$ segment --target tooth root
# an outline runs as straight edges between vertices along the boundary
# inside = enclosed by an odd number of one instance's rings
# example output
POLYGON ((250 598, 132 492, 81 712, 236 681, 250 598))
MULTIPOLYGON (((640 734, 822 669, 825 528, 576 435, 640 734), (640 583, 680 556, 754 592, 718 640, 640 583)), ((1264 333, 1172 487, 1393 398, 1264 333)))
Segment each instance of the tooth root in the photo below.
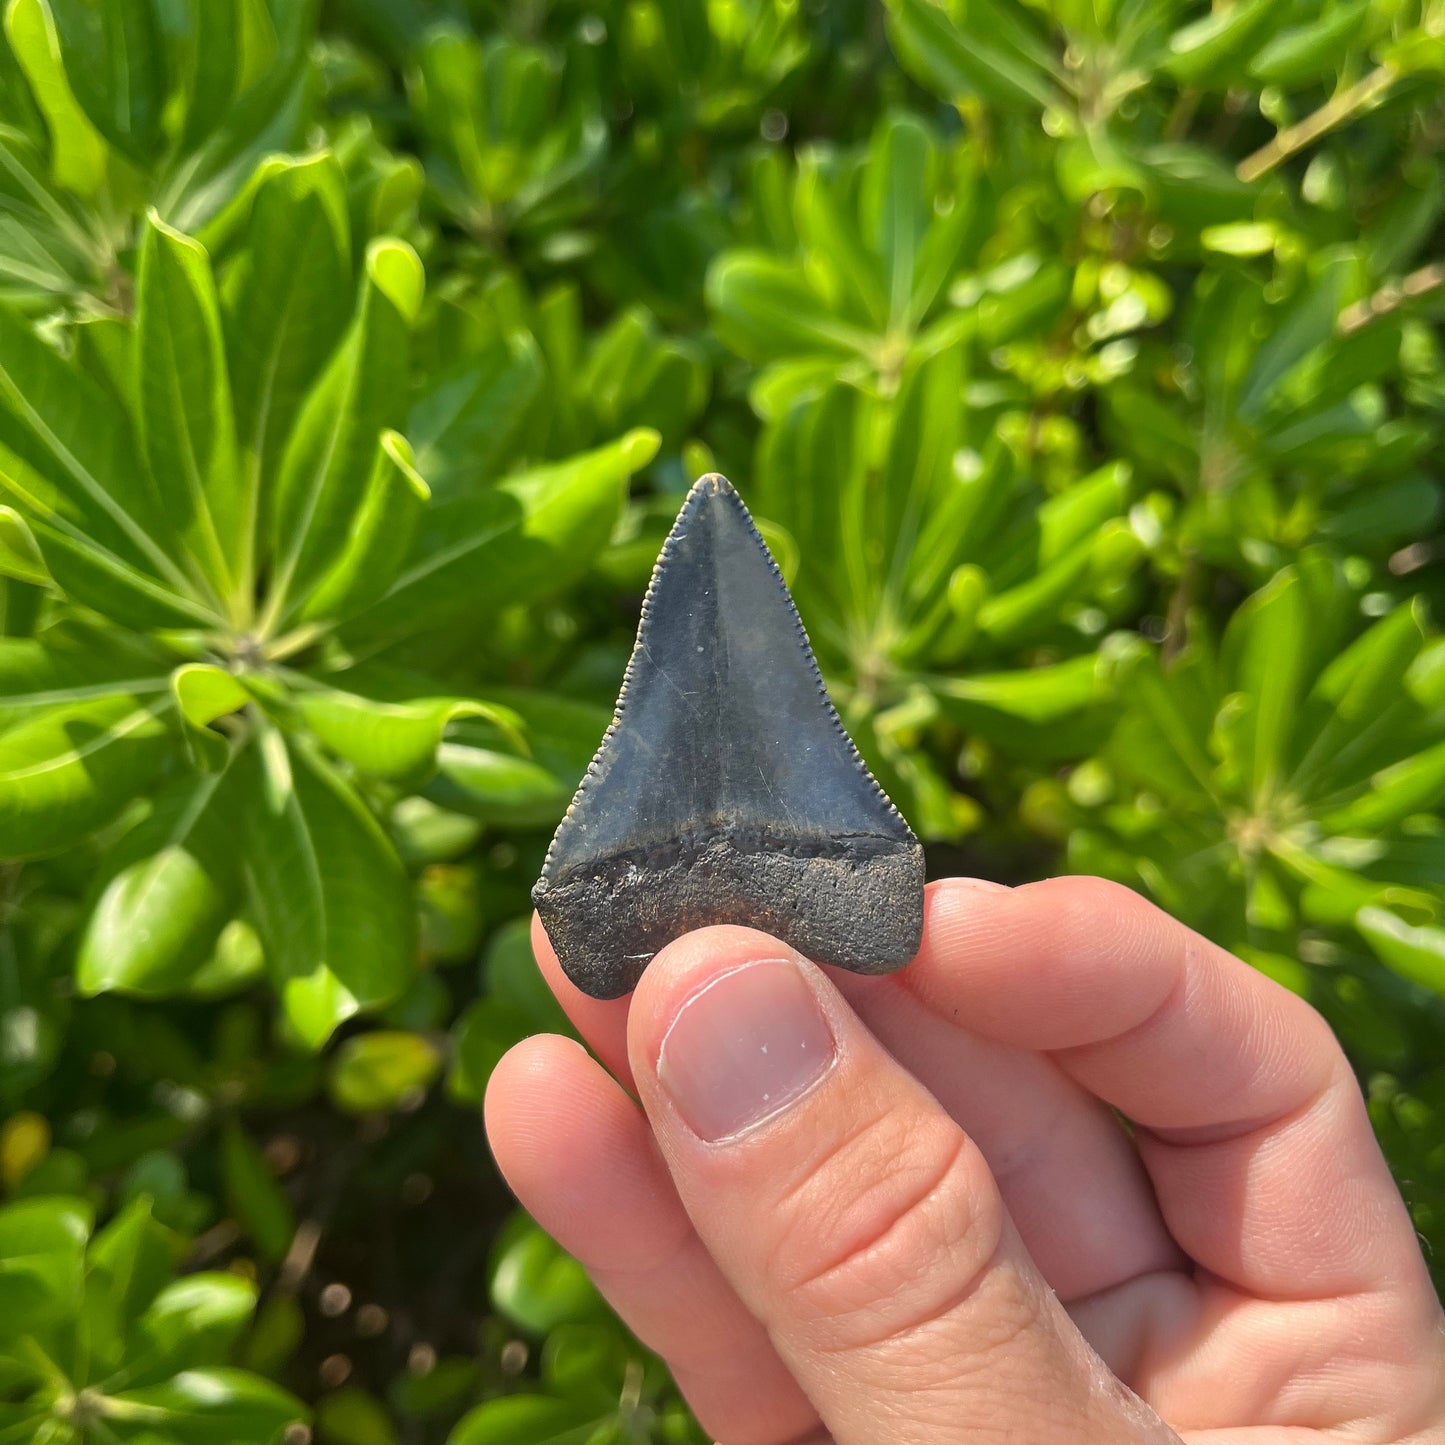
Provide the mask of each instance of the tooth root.
POLYGON ((731 483, 714 474, 700 479, 686 500, 656 564, 613 723, 553 840, 533 898, 568 978, 593 997, 611 998, 632 990, 650 958, 672 938, 708 923, 742 923, 770 932, 815 960, 870 974, 893 971, 916 954, 922 931, 923 857, 917 839, 862 762, 829 700, 801 623, 776 564, 731 483))

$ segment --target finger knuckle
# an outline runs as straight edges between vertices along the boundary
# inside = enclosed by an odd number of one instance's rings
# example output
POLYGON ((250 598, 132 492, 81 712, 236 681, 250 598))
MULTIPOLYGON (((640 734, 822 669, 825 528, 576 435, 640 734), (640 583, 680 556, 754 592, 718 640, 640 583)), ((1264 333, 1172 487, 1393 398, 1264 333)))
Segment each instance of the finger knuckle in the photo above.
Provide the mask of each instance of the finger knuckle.
POLYGON ((842 1137, 776 1213, 776 1234, 769 1264, 794 1323, 826 1328, 829 1348, 859 1348, 910 1329, 957 1306, 994 1259, 1003 1233, 1003 1209, 995 1184, 974 1144, 945 1116, 907 1123, 890 1111, 842 1137))

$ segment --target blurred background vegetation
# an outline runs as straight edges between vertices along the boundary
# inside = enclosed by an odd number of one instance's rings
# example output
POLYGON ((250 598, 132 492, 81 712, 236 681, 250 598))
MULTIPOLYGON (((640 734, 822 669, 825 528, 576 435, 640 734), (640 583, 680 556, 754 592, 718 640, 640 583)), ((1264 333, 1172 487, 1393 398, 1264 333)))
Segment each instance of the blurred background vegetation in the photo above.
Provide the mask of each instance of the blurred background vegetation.
POLYGON ((527 894, 551 832, 609 717, 652 559, 689 481, 711 467, 737 480, 789 578, 841 713, 878 776, 929 846, 931 870, 1021 881, 1072 868, 1124 879, 1321 1007, 1345 1042, 1439 1278, 1445 1275, 1445 643, 1431 625, 1443 601, 1445 3, 1426 0, 330 0, 8 0, 0 58, 0 856, 0 1441, 513 1445, 700 1440, 660 1365, 612 1321, 577 1266, 513 1209, 487 1155, 476 1110, 492 1063, 521 1035, 566 1026, 530 961, 527 894))

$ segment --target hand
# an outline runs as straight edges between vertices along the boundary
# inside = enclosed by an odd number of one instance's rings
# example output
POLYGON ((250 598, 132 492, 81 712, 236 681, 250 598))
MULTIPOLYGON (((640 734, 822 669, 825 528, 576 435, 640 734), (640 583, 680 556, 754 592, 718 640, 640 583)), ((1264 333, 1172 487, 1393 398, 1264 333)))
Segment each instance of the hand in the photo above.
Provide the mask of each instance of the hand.
POLYGON ((922 951, 903 973, 875 980, 822 970, 752 929, 710 928, 679 939, 656 957, 631 1000, 595 1002, 567 983, 539 927, 533 942, 551 986, 613 1079, 575 1043, 547 1035, 518 1044, 495 1070, 486 1099, 487 1129, 499 1164, 524 1207, 576 1257, 640 1339, 665 1356, 703 1426, 725 1445, 917 1445, 968 1440, 1070 1445, 1187 1440, 1192 1445, 1317 1445, 1345 1441, 1445 1445, 1445 1320, 1349 1066, 1326 1023, 1304 1002, 1123 888, 1094 879, 1063 878, 1012 889, 959 879, 930 886, 922 951))

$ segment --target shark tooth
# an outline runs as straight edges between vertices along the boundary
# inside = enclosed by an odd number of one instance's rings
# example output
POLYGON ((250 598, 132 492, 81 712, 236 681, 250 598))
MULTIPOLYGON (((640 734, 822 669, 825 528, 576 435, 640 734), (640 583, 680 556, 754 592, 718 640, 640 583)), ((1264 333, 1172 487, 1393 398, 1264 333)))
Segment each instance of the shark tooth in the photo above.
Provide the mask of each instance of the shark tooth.
POLYGON ((868 974, 891 972, 915 956, 922 932, 924 865, 919 841, 864 764, 831 703, 783 576, 736 491, 724 477, 701 478, 689 493, 655 566, 613 721, 552 843, 532 897, 566 975, 593 998, 615 998, 632 990, 652 956, 674 937, 707 924, 738 923, 764 929, 812 959, 868 974))

